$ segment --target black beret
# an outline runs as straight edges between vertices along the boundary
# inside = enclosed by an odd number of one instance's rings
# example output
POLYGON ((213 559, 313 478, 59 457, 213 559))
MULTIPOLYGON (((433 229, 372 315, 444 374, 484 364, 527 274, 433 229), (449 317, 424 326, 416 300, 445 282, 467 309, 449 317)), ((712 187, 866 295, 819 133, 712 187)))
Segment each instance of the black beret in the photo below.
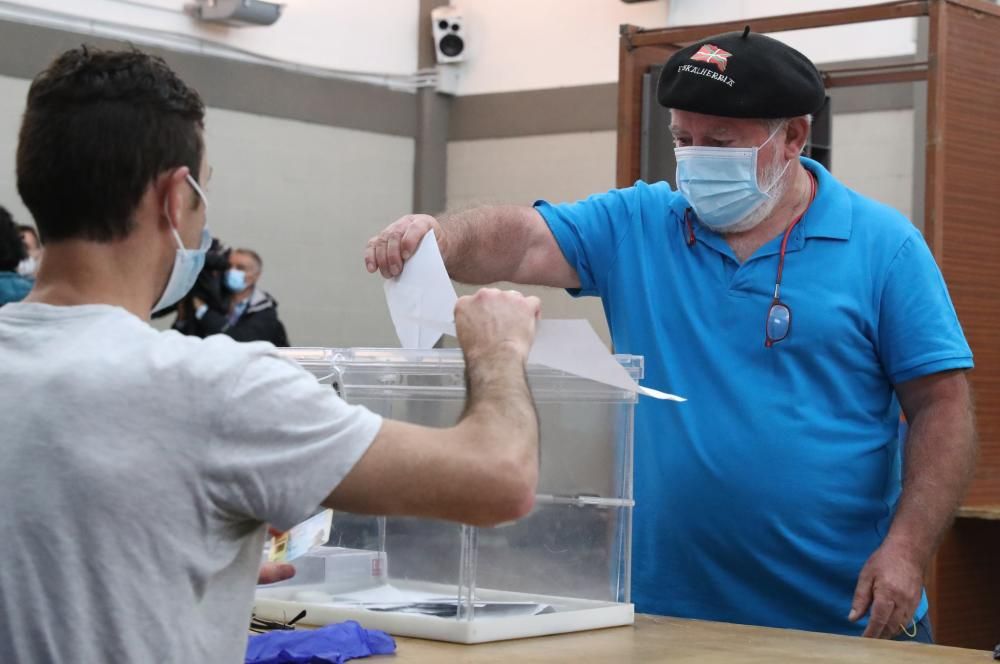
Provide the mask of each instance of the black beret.
POLYGON ((728 33, 701 40, 676 52, 665 64, 658 83, 657 96, 659 103, 665 107, 712 115, 739 118, 787 118, 818 112, 825 102, 825 89, 821 75, 811 61, 800 52, 777 40, 761 34, 751 33, 748 26, 745 31, 728 33))

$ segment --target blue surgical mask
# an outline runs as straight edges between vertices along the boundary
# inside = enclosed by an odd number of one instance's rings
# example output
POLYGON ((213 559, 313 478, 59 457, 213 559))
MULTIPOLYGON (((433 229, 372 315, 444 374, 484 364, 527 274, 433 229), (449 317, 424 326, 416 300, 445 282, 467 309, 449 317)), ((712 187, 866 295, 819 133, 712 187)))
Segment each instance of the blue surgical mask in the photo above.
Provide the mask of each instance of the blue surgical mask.
POLYGON ((779 126, 760 147, 740 148, 698 147, 685 147, 675 148, 677 186, 703 224, 713 230, 720 231, 733 227, 748 217, 769 198, 769 192, 780 179, 792 161, 787 162, 780 174, 764 189, 760 188, 757 178, 757 165, 760 149, 769 142, 780 129, 779 126))
POLYGON ((243 270, 232 268, 225 273, 225 284, 227 289, 234 293, 242 292, 246 287, 246 274, 243 270))
MULTIPOLYGON (((212 239, 206 223, 202 233, 199 249, 186 249, 176 228, 171 229, 178 246, 173 266, 166 286, 159 300, 152 309, 153 313, 169 307, 183 298, 194 285, 204 265, 206 252, 211 245, 212 239)), ((203 202, 207 211, 208 201, 200 187, 192 177, 187 175, 188 182, 203 202)))

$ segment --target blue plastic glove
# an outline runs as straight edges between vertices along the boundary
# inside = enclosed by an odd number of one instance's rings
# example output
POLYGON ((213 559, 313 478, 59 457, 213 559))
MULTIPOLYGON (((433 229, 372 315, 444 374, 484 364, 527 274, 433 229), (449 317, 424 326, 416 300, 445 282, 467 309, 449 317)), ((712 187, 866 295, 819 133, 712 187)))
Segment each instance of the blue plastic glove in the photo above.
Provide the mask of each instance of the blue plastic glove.
POLYGON ((294 631, 278 630, 249 637, 245 664, 341 664, 349 660, 383 654, 393 654, 396 649, 395 641, 386 633, 376 630, 367 630, 355 621, 349 621, 311 630, 294 631))

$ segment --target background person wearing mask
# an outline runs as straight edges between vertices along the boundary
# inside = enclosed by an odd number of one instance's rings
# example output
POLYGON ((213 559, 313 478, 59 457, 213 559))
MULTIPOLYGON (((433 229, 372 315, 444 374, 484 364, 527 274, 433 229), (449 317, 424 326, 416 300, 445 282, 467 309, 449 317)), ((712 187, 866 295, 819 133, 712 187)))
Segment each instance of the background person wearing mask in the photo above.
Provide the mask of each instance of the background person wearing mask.
MULTIPOLYGON (((538 479, 538 423, 524 371, 539 312, 538 299, 489 289, 458 301, 455 326, 466 357, 468 392, 463 416, 454 426, 438 429, 397 422, 345 402, 268 344, 240 344, 223 335, 200 339, 150 327, 150 314, 182 299, 197 279, 211 240, 206 223, 208 165, 204 141, 204 102, 160 60, 134 50, 110 52, 81 48, 61 54, 30 86, 17 149, 17 188, 46 242, 46 256, 28 300, 0 307, 0 451, 0 533, 0 632, 4 662, 205 662, 232 664, 244 661, 248 624, 267 523, 284 531, 324 506, 349 512, 434 517, 487 526, 518 518, 531 510, 538 479)), ((274 579, 266 567, 261 580, 274 579)))
POLYGON ((18 229, 28 254, 18 267, 18 273, 26 277, 34 278, 37 272, 43 253, 43 249, 37 232, 34 227, 27 225, 19 225, 18 229))
POLYGON ((647 382, 690 398, 683 407, 642 399, 636 411, 632 596, 640 612, 883 638, 932 640, 922 578, 972 476, 976 434, 967 371, 974 362, 938 267, 919 231, 899 213, 846 188, 818 163, 800 156, 809 136, 810 116, 825 104, 821 74, 805 56, 780 42, 746 30, 703 40, 677 51, 664 66, 657 93, 660 104, 671 109, 679 192, 664 182, 640 183, 573 203, 482 207, 441 216, 410 215, 395 222, 369 242, 365 258, 369 271, 396 276, 425 233, 433 228, 452 278, 469 283, 504 281, 568 288, 571 294, 602 297, 616 351, 645 356, 647 382), (897 428, 901 404, 911 426, 903 458, 897 428))
POLYGON ((262 271, 262 261, 258 253, 252 250, 242 248, 231 251, 229 255, 229 268, 224 277, 225 288, 230 294, 227 311, 218 311, 208 306, 205 301, 197 297, 193 298, 195 323, 192 328, 195 335, 203 337, 223 333, 238 341, 268 341, 279 347, 290 346, 285 329, 277 314, 277 301, 268 293, 257 287, 262 271))
POLYGON ((28 253, 20 233, 9 212, 4 208, 0 206, 0 306, 22 300, 31 290, 34 284, 34 280, 19 273, 19 268, 27 258, 28 253))

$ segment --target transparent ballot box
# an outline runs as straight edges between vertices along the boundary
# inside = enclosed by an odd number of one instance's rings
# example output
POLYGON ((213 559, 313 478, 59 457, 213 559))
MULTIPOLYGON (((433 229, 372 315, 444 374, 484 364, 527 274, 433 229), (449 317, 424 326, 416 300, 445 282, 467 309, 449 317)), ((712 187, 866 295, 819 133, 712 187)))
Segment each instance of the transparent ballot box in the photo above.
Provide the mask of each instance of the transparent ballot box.
MULTIPOLYGON (((257 588, 254 611, 261 617, 286 621, 305 609, 304 624, 326 624, 350 619, 393 634, 465 643, 475 643, 631 624, 630 577, 634 393, 533 364, 527 370, 541 425, 541 467, 534 510, 516 522, 492 528, 479 528, 430 519, 365 516, 335 512, 329 543, 294 562, 298 573, 292 580, 257 588)), ((351 403, 360 404, 388 418, 437 427, 451 426, 459 419, 464 403, 464 364, 460 350, 290 349, 283 351, 351 403)), ((636 381, 642 378, 642 357, 616 356, 636 381)))

